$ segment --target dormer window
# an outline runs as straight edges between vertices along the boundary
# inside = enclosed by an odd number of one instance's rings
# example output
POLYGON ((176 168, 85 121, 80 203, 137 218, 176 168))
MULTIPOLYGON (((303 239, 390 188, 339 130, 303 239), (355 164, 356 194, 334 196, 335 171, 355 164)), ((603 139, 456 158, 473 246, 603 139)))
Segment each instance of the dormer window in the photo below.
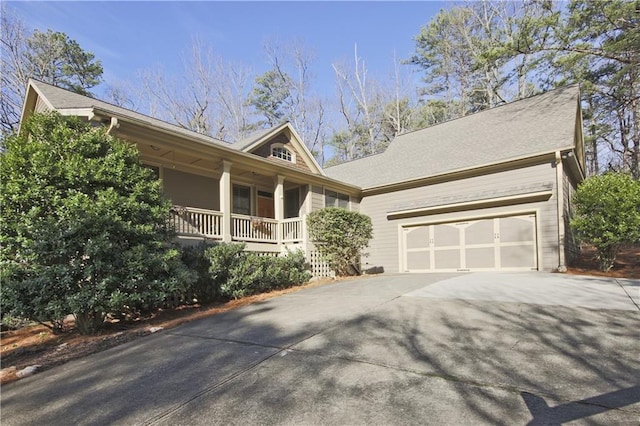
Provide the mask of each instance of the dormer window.
POLYGON ((279 158, 286 161, 292 162, 296 161, 293 153, 281 144, 273 144, 271 147, 271 155, 274 157, 279 158))

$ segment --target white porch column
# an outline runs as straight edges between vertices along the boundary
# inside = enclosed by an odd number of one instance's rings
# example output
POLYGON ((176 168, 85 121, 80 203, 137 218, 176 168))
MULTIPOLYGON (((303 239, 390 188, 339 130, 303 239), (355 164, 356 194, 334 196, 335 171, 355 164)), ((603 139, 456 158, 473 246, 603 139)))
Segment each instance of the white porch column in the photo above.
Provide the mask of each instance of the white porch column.
POLYGON ((277 175, 276 180, 276 187, 274 193, 274 215, 276 220, 284 220, 284 182, 285 178, 281 175, 277 175))
POLYGON ((305 258, 310 261, 309 254, 311 250, 311 245, 308 237, 307 220, 308 214, 312 213, 313 207, 313 186, 310 184, 308 184, 305 199, 305 206, 304 210, 305 212, 302 216, 302 228, 301 226, 303 240, 302 244, 303 250, 305 254, 305 258))
POLYGON ((232 163, 226 160, 223 160, 223 171, 219 181, 220 187, 220 209, 223 214, 222 223, 222 236, 224 242, 232 242, 232 237, 231 231, 232 225, 231 215, 232 211, 232 198, 231 175, 231 169, 232 163))
POLYGON ((282 228, 283 226, 282 221, 284 218, 284 176, 278 175, 276 177, 276 187, 274 193, 274 214, 275 218, 278 222, 277 229, 277 243, 282 244, 283 235, 282 228))

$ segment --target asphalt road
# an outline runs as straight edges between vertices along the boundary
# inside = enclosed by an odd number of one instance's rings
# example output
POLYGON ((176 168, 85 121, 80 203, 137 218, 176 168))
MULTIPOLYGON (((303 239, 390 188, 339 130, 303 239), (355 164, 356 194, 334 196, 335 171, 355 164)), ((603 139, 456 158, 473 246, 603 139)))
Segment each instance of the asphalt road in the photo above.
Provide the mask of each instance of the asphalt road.
POLYGON ((167 330, 1 387, 0 421, 3 425, 140 424, 376 424, 561 424, 574 421, 578 424, 640 424, 640 280, 614 280, 539 273, 514 274, 416 275, 388 275, 334 283, 304 290, 167 330))

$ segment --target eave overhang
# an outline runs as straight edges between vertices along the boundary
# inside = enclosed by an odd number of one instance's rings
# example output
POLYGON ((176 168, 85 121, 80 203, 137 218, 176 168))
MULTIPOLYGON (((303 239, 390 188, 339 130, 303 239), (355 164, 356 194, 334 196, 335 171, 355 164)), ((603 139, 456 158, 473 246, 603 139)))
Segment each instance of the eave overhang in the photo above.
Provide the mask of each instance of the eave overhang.
MULTIPOLYGON (((92 120, 106 123, 110 123, 113 118, 117 119, 119 127, 113 130, 112 135, 139 142, 146 141, 155 144, 162 145, 169 149, 179 150, 200 155, 207 158, 218 158, 229 161, 238 167, 249 168, 257 173, 279 175, 292 179, 310 184, 329 186, 353 196, 361 196, 361 187, 330 178, 323 175, 313 173, 291 167, 284 167, 264 158, 213 142, 207 136, 194 134, 188 137, 181 133, 158 127, 134 118, 103 109, 94 107, 91 114, 86 111, 82 111, 82 115, 92 120)), ((66 114, 65 110, 61 110, 60 114, 66 114)), ((72 111, 66 110, 70 116, 72 111)))

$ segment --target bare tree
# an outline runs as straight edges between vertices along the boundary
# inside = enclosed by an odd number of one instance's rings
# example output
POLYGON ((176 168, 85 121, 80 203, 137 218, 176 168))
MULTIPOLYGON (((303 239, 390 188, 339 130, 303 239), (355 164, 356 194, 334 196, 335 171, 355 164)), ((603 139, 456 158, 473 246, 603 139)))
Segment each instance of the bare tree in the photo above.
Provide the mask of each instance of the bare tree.
POLYGON ((7 133, 17 130, 20 118, 20 113, 25 95, 26 85, 30 75, 22 62, 26 52, 26 39, 28 35, 23 22, 16 17, 6 6, 6 2, 2 2, 0 22, 1 34, 1 63, 2 67, 1 74, 0 107, 1 133, 7 133))
POLYGON ((374 78, 369 78, 365 61, 358 54, 356 45, 354 51, 354 61, 350 64, 332 64, 337 82, 339 110, 346 124, 346 129, 335 132, 330 142, 334 149, 337 156, 336 161, 347 161, 382 151, 388 144, 389 140, 385 136, 383 129, 385 117, 385 106, 387 98, 374 78))
POLYGON ((151 115, 173 122, 182 127, 223 140, 234 141, 243 137, 255 128, 251 121, 250 111, 246 104, 247 89, 251 74, 247 68, 225 61, 219 56, 215 55, 212 47, 194 39, 187 55, 183 59, 183 74, 172 78, 160 67, 143 70, 139 76, 146 103, 145 107, 151 115))
POLYGON ((415 129, 416 120, 415 115, 417 106, 412 92, 411 83, 406 72, 406 67, 402 67, 402 61, 398 60, 394 51, 393 60, 393 73, 391 78, 392 86, 384 95, 386 102, 383 110, 384 118, 384 126, 383 131, 387 140, 390 141, 399 134, 415 129))
POLYGON ((116 81, 106 85, 102 98, 105 101, 110 103, 130 110, 137 111, 140 109, 140 93, 138 93, 138 89, 130 82, 126 81, 116 81))
POLYGON ((274 40, 268 40, 264 46, 264 50, 270 64, 270 69, 264 73, 256 77, 254 86, 249 99, 249 103, 263 118, 263 126, 272 126, 288 120, 296 130, 304 143, 320 162, 324 162, 325 114, 324 102, 312 89, 313 76, 310 70, 313 63, 313 51, 300 41, 294 41, 284 44, 274 40))

